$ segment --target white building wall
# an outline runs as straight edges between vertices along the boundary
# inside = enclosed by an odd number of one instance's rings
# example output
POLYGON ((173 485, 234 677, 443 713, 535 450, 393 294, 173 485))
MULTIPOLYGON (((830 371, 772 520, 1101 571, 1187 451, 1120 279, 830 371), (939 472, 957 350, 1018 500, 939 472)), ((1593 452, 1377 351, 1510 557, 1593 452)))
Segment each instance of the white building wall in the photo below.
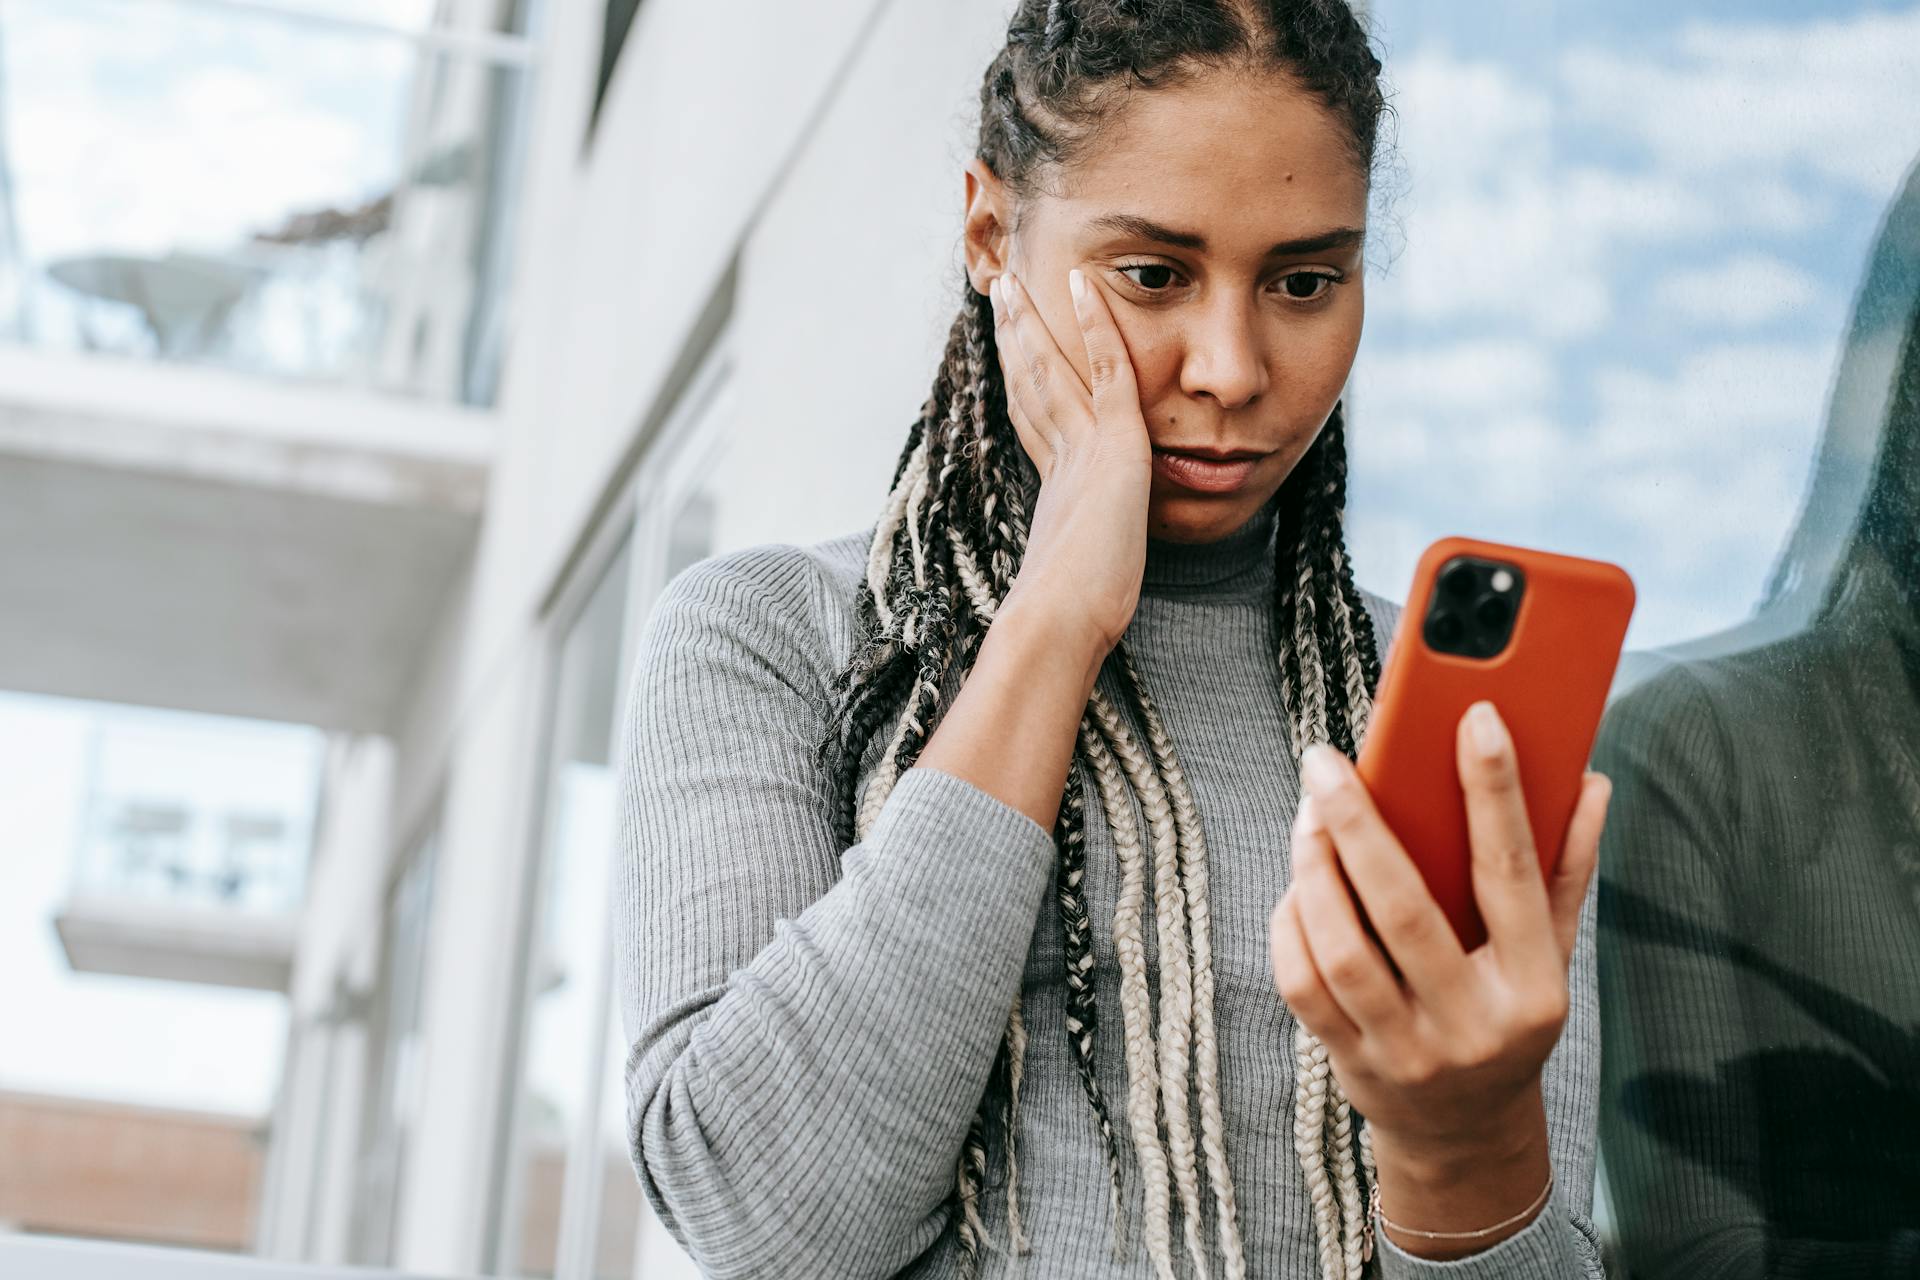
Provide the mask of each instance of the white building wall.
MULTIPOLYGON (((580 150, 599 44, 599 5, 550 5, 534 127, 496 465, 471 580, 458 584, 398 723, 395 815, 415 815, 443 782, 447 788, 424 992, 425 1100, 402 1183, 397 1267, 428 1272, 477 1272, 484 1262, 499 1141, 542 756, 549 638, 542 610, 609 494, 617 491, 690 328, 731 264, 741 265, 732 328, 738 408, 719 490, 719 551, 763 540, 812 541, 866 525, 877 511, 908 425, 927 394, 959 296, 960 165, 971 152, 979 77, 1005 29, 1005 0, 930 5, 909 0, 825 0, 806 6, 650 0, 640 11, 588 155, 580 150)), ((650 1234, 640 1253, 665 1258, 672 1246, 650 1234)))
POLYGON ((765 541, 810 542, 859 528, 876 519, 910 424, 929 393, 960 299, 960 234, 965 191, 961 167, 974 150, 980 78, 1003 38, 1008 5, 1001 0, 933 4, 891 3, 745 245, 737 316, 740 404, 736 443, 723 491, 719 529, 723 549, 765 541))

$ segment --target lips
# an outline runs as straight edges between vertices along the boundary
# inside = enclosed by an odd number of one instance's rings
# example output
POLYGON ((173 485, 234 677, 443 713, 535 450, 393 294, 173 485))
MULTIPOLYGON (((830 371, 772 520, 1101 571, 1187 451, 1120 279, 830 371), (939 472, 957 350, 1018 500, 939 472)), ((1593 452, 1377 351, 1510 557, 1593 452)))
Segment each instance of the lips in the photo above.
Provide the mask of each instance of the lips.
POLYGON ((1153 467, 1156 474, 1178 487, 1197 492, 1218 493, 1232 492, 1242 486, 1258 461, 1258 457, 1243 457, 1220 461, 1188 453, 1156 449, 1153 453, 1153 467))
POLYGON ((1220 452, 1201 450, 1170 448, 1155 446, 1155 451, 1197 458, 1204 461, 1219 462, 1247 460, 1254 460, 1265 455, 1259 451, 1239 450, 1220 452))

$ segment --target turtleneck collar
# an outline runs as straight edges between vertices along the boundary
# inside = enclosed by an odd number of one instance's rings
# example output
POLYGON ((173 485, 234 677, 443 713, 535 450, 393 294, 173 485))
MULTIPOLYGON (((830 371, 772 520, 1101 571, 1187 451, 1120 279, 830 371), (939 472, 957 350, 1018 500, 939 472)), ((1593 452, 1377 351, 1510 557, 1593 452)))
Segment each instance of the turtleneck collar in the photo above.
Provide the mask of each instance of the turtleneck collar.
POLYGON ((1145 595, 1190 597, 1194 596, 1263 598, 1271 593, 1273 584, 1273 548, 1279 497, 1277 492, 1238 528, 1218 539, 1206 542, 1187 543, 1148 537, 1142 590, 1145 595))
MULTIPOLYGON (((1217 540, 1198 543, 1185 543, 1148 536, 1142 587, 1142 595, 1191 599, 1196 597, 1261 599, 1270 595, 1273 587, 1273 538, 1277 529, 1278 491, 1238 528, 1217 540)), ((1014 465, 1031 510, 1038 496, 1041 477, 1022 449, 1014 465)))

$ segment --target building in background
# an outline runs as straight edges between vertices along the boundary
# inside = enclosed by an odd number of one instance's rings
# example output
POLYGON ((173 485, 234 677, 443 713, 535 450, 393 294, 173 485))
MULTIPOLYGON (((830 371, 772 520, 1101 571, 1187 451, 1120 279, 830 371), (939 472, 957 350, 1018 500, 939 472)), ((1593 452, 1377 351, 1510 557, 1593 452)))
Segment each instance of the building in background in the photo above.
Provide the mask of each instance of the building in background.
MULTIPOLYGON (((609 756, 634 637, 663 584, 695 559, 765 541, 809 543, 872 521, 959 304, 959 215, 981 73, 1004 37, 1005 1, 838 0, 723 6, 692 0, 420 0, 402 27, 394 5, 296 0, 12 0, 0 9, 4 229, 0 300, 0 689, 305 726, 324 735, 305 817, 136 795, 105 780, 82 860, 129 886, 178 863, 206 897, 236 868, 284 911, 196 918, 197 936, 74 891, 57 929, 74 966, 272 990, 286 1013, 277 1088, 251 1124, 211 1121, 192 1131, 223 1212, 189 1229, 190 1194, 170 1238, 291 1261, 590 1280, 695 1274, 644 1201, 630 1162, 606 900, 613 834, 609 756)), ((1920 130, 1920 5, 1838 0, 1789 18, 1762 0, 1730 0, 1685 23, 1655 3, 1508 5, 1466 14, 1383 0, 1372 6, 1399 94, 1398 171, 1386 175, 1368 336, 1353 381, 1355 548, 1361 579, 1393 597, 1432 536, 1466 531, 1623 561, 1642 586, 1637 644, 1662 646, 1738 622, 1755 604, 1805 483, 1851 286, 1920 130)), ((191 1120, 25 1093, 0 1095, 14 1226, 79 1234, 55 1177, 106 1180, 59 1164, 73 1150, 191 1120), (44 1186, 9 1178, 27 1160, 46 1161, 44 1186)))

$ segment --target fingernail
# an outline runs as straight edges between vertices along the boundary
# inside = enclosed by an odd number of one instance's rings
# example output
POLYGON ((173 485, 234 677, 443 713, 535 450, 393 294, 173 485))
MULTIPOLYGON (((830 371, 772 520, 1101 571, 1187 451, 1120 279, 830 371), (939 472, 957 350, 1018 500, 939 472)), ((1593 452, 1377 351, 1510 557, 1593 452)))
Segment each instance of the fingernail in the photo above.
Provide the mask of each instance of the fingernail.
POLYGON ((1001 294, 1001 277, 994 277, 989 283, 988 292, 993 311, 996 317, 1000 315, 1003 304, 1001 294))
POLYGON ((1318 743, 1309 747, 1303 755, 1302 764, 1303 779, 1311 793, 1324 795, 1338 787, 1343 779, 1343 772, 1336 762, 1334 749, 1327 744, 1318 743))
POLYGON ((1069 271, 1069 279, 1070 289, 1076 302, 1084 301, 1085 295, 1085 282, 1083 274, 1077 267, 1069 271))
POLYGON ((1504 726, 1493 704, 1487 701, 1481 701, 1472 705, 1469 711, 1469 729, 1476 746, 1483 754, 1490 756, 1498 754, 1506 744, 1507 736, 1504 726))

